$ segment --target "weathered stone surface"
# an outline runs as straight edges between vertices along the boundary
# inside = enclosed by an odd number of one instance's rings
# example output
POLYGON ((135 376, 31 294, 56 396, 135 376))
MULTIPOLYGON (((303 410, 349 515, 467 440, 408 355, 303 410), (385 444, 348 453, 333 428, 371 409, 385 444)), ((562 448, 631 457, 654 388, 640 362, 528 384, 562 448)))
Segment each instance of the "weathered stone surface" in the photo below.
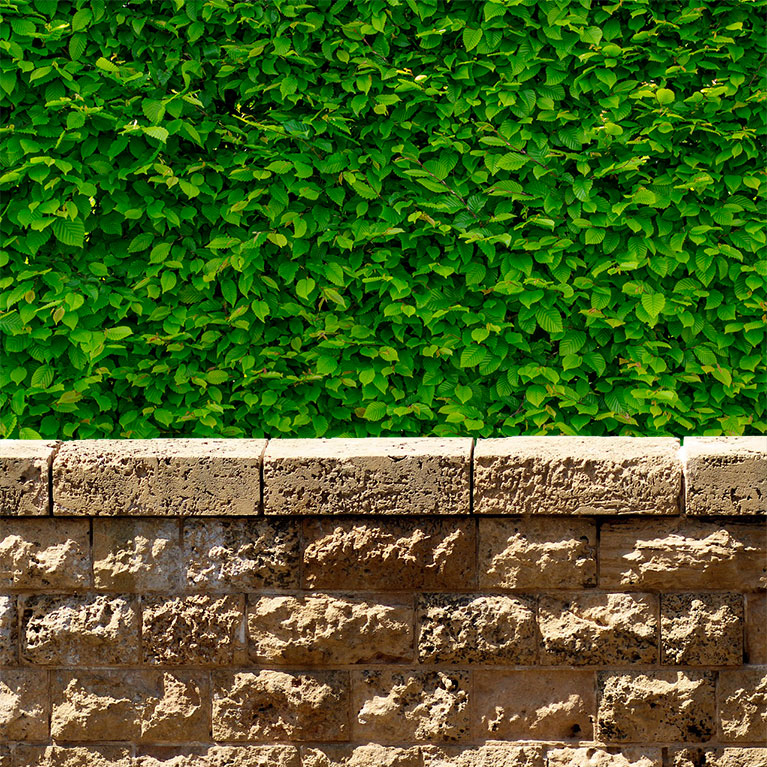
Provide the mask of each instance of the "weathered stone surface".
POLYGON ((600 543, 600 586, 607 588, 669 590, 708 588, 751 591, 767 587, 767 530, 763 524, 704 522, 681 518, 664 520, 640 519, 607 523, 602 527, 600 543))
POLYGON ((125 747, 117 746, 67 746, 50 745, 46 746, 22 746, 15 749, 13 767, 134 767, 130 749, 125 747))
POLYGON ((679 441, 672 438, 584 437, 558 436, 534 437, 515 437, 478 440, 474 452, 474 511, 478 514, 618 514, 626 513, 677 514, 683 471, 678 457, 679 441))
POLYGON ((563 597, 541 596, 538 615, 541 638, 541 663, 545 665, 607 665, 657 662, 658 655, 657 638, 657 598, 649 595, 617 594, 592 594, 586 593, 563 597))
POLYGON ((0 519, 0 588, 39 589, 53 588, 65 589, 89 586, 91 577, 89 524, 87 520, 49 519, 0 519))
POLYGON ((0 516, 41 516, 48 515, 50 511, 49 480, 49 471, 58 443, 34 440, 20 440, 2 439, 0 443, 0 516))
POLYGON ((161 598, 145 598, 142 602, 142 637, 145 663, 161 665, 189 665, 210 666, 227 665, 245 660, 244 631, 244 596, 224 596, 192 595, 183 597, 161 598))
POLYGON ((188 519, 183 522, 183 542, 187 584, 190 589, 207 591, 241 593, 258 588, 299 588, 299 522, 295 520, 284 520, 257 518, 242 519, 188 519))
POLYGON ((95 585, 100 589, 125 592, 163 592, 179 590, 183 584, 179 524, 178 520, 130 518, 94 518, 93 523, 93 565, 95 585))
POLYGON ((472 519, 423 519, 364 520, 313 519, 304 521, 303 583, 304 588, 394 590, 471 588, 475 583, 475 527, 472 519))
POLYGON ((14 767, 14 763, 13 756, 9 747, 4 745, 0 745, 0 767, 14 767))
POLYGON ((12 670, 0 669, 0 739, 4 741, 42 741, 48 739, 48 716, 50 705, 46 672, 29 669, 12 670))
POLYGON ((470 469, 472 440, 468 438, 365 438, 361 439, 275 439, 270 441, 264 455, 264 509, 266 514, 468 514, 470 510, 470 469))
POLYGON ((704 593, 700 594, 665 594, 661 596, 661 663, 666 664, 697 665, 740 665, 743 661, 743 596, 738 594, 704 593))
POLYGON ((715 700, 715 676, 712 672, 696 671, 623 672, 599 672, 599 701, 597 738, 605 742, 621 742, 630 741, 643 743, 676 742, 707 742, 716 733, 715 700))
POLYGON ((752 664, 767 664, 767 593, 748 594, 746 609, 746 645, 748 662, 752 664))
POLYGON ((544 767, 543 748, 539 745, 526 744, 522 745, 489 742, 479 746, 462 747, 458 746, 422 746, 423 762, 423 767, 544 767))
POLYGON ((767 666, 756 666, 741 669, 722 671, 719 675, 719 712, 722 740, 726 742, 740 742, 767 743, 767 666))
POLYGON ((213 739, 225 741, 332 741, 345 740, 348 733, 349 681, 347 672, 290 673, 272 670, 254 672, 218 672, 213 675, 214 692, 213 703, 213 739))
POLYGON ((16 665, 18 661, 17 653, 18 637, 17 620, 16 599, 12 596, 0 596, 0 666, 16 665))
POLYGON ((547 753, 547 762, 546 767, 662 767, 662 750, 643 747, 625 748, 620 750, 597 747, 582 747, 576 748, 566 747, 550 749, 547 753))
POLYGON ((352 732, 354 740, 387 743, 418 742, 451 742, 465 740, 469 737, 469 712, 470 680, 467 672, 431 671, 389 669, 378 671, 366 670, 353 673, 352 732))
POLYGON ((82 595, 56 596, 39 595, 21 598, 21 655, 23 660, 38 665, 112 665, 137 663, 140 657, 139 620, 135 599, 126 596, 108 595, 86 596, 82 595))
POLYGON ((77 742, 120 741, 174 743, 204 741, 210 737, 210 724, 208 712, 209 688, 207 675, 190 672, 130 671, 58 671, 52 673, 52 698, 51 735, 56 740, 77 742))
POLYGON ((533 589, 564 588, 580 588, 596 585, 596 528, 592 521, 581 519, 508 518, 508 519, 479 519, 479 584, 481 588, 533 589))
POLYGON ((176 747, 156 747, 149 749, 142 749, 133 763, 133 767, 301 767, 299 752, 297 747, 288 745, 262 746, 236 745, 238 746, 216 746, 180 749, 176 747))
POLYGON ((302 767, 424 767, 419 747, 415 746, 409 748, 389 747, 371 743, 358 746, 336 745, 330 745, 319 748, 311 747, 302 747, 302 767))
POLYGON ((686 437, 682 451, 685 477, 685 509, 687 514, 716 515, 767 515, 767 435, 747 437, 686 437))
POLYGON ((668 767, 767 767, 767 748, 740 748, 734 747, 726 748, 693 748, 669 749, 668 767))
POLYGON ((475 594, 463 595, 428 594, 419 596, 418 613, 418 656, 421 663, 471 664, 476 663, 489 664, 528 665, 536 662, 538 647, 534 599, 509 596, 475 594))
POLYGON ((146 440, 87 440, 64 443, 55 457, 53 467, 54 514, 104 516, 125 515, 148 516, 241 515, 257 514, 259 510, 261 458, 266 444, 264 440, 236 439, 150 439, 146 440))
POLYGON ((413 659, 413 605, 334 596, 314 593, 302 597, 284 596, 251 597, 248 616, 249 652, 251 661, 262 664, 291 665, 330 665, 405 661, 413 659))
POLYGON ((590 740, 592 735, 592 720, 595 709, 594 678, 592 673, 584 671, 525 670, 521 671, 477 671, 474 675, 474 701, 476 721, 475 738, 480 739, 494 739, 567 740, 571 739, 590 740))

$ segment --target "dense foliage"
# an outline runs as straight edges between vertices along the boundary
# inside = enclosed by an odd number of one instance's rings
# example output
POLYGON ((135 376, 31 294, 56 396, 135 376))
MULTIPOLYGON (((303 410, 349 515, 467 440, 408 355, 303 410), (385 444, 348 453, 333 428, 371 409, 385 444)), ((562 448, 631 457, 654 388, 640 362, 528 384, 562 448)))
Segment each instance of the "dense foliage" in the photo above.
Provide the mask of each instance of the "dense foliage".
POLYGON ((87 437, 433 434, 602 433, 765 433, 765 328, 767 269, 764 215, 765 3, 748 0, 416 0, 122 0, 0 0, 0 105, 3 109, 0 150, 0 436, 87 437))

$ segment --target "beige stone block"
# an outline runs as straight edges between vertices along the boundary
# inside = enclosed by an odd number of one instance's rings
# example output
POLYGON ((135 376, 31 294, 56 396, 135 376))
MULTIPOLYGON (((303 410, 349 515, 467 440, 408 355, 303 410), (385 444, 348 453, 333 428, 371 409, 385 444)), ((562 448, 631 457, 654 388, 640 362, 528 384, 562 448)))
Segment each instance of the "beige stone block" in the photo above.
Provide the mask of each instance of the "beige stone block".
POLYGON ((587 747, 567 747, 550 749, 547 754, 547 762, 546 767, 663 767, 662 753, 659 748, 638 747, 621 749, 607 748, 596 746, 587 747))
POLYGON ((538 651, 538 637, 535 614, 536 605, 534 599, 503 595, 475 594, 448 595, 444 594, 426 594, 419 597, 418 608, 418 655, 420 663, 439 664, 485 664, 530 665, 536 662, 538 651))
POLYGON ((264 509, 266 514, 302 515, 307 514, 468 514, 470 510, 470 471, 472 440, 467 438, 364 438, 360 439, 276 439, 269 442, 264 457, 264 509))
POLYGON ((133 767, 301 767, 298 748, 288 745, 266 746, 235 745, 237 746, 217 746, 190 748, 160 747, 141 749, 133 763, 133 767))
POLYGON ((691 748, 669 749, 668 767, 767 767, 767 748, 701 748, 689 747, 691 748))
POLYGON ((298 588, 300 555, 299 540, 300 520, 267 519, 261 518, 234 519, 188 519, 183 522, 183 544, 187 586, 193 590, 242 593, 259 588, 298 588))
POLYGON ((752 664, 767 664, 767 592, 748 594, 746 598, 746 650, 748 662, 752 664))
POLYGON ((680 518, 664 520, 639 519, 606 523, 601 529, 600 548, 600 586, 607 589, 616 588, 633 590, 730 589, 736 591, 752 591, 767 587, 767 526, 738 522, 705 522, 680 518))
POLYGON ((64 443, 54 459, 53 471, 54 514, 98 516, 174 516, 249 515, 259 513, 261 459, 266 444, 264 440, 234 439, 150 439, 146 440, 87 440, 64 443))
POLYGON ((0 519, 0 588, 27 589, 66 589, 86 587, 91 584, 90 541, 89 521, 85 520, 48 519, 0 519))
MULTIPOLYGON (((14 762, 13 755, 10 748, 5 745, 0 745, 0 767, 14 767, 14 762)), ((14 750, 18 750, 18 748, 14 750)))
POLYGON ((744 612, 742 595, 729 593, 661 594, 661 663, 669 665, 740 665, 743 661, 743 626, 744 612))
POLYGON ((278 596, 251 597, 248 613, 249 654, 252 662, 262 664, 314 666, 407 661, 413 659, 413 604, 315 593, 300 597, 278 596))
POLYGON ((535 670, 474 672, 474 699, 476 723, 475 739, 526 740, 590 740, 592 736, 592 724, 595 711, 594 673, 585 671, 535 670))
POLYGON ((595 523, 586 519, 546 518, 504 518, 500 519, 480 519, 478 523, 479 539, 478 554, 479 588, 530 589, 581 588, 596 585, 596 554, 597 538, 595 523))
POLYGON ((649 672, 599 672, 599 701, 597 738, 604 742, 630 742, 649 743, 672 742, 707 742, 716 733, 715 716, 715 676, 713 672, 701 671, 653 671, 649 672))
MULTIPOLYGON (((45 746, 21 746, 14 750, 14 767, 133 767, 133 763, 130 749, 125 747, 109 745, 93 746, 69 746, 47 745, 45 746)), ((0 761, 0 767, 4 766, 0 761)))
POLYGON ((677 514, 682 482, 681 462, 678 457, 679 441, 673 438, 583 437, 563 436, 517 437, 478 440, 474 452, 474 511, 478 514, 507 514, 516 515, 539 514, 569 515, 578 514, 677 514))
POLYGON ((541 638, 541 664, 546 665, 617 665, 639 663, 656 663, 658 658, 657 627, 657 597, 649 595, 584 593, 565 596, 544 596, 540 598, 538 616, 541 638))
POLYGON ((330 745, 319 747, 302 747, 302 767, 424 767, 419 747, 389 747, 371 743, 357 746, 351 745, 330 745))
POLYGON ((767 743, 767 666, 755 666, 734 670, 721 671, 719 675, 719 716, 721 731, 721 740, 725 742, 736 742, 767 743))
POLYGON ((346 590, 350 589, 373 590, 460 589, 471 588, 476 582, 475 528, 473 519, 393 519, 377 520, 326 519, 304 520, 303 584, 305 588, 346 590))
POLYGON ((0 669, 0 741, 43 741, 48 739, 48 717, 50 705, 46 672, 34 669, 0 669))
POLYGON ((0 596, 0 666, 16 665, 18 662, 18 636, 17 615, 16 598, 12 596, 0 596))
POLYGON ((213 676, 213 739, 224 741, 253 741, 257 742, 280 741, 333 741, 346 740, 348 735, 349 697, 349 672, 329 671, 310 673, 294 673, 272 670, 263 670, 256 672, 216 672, 213 676))
POLYGON ((123 518, 94 518, 93 523, 93 569, 96 588, 130 593, 139 592, 177 591, 183 586, 182 559, 179 524, 177 520, 127 517, 123 518))
POLYGON ((77 595, 59 596, 37 595, 20 599, 21 611, 21 657, 26 662, 38 665, 112 665, 137 663, 140 657, 139 620, 135 598, 115 595, 77 595))
POLYGON ((685 511, 691 515, 767 515, 767 435, 745 437, 685 437, 682 451, 685 481, 685 511))
POLYGON ((534 744, 517 745, 517 744, 488 742, 477 746, 422 746, 423 762, 423 767, 544 767, 543 746, 534 744))
POLYGON ((21 440, 4 439, 0 441, 0 516, 44 516, 50 514, 49 476, 51 464, 58 445, 56 441, 21 440))

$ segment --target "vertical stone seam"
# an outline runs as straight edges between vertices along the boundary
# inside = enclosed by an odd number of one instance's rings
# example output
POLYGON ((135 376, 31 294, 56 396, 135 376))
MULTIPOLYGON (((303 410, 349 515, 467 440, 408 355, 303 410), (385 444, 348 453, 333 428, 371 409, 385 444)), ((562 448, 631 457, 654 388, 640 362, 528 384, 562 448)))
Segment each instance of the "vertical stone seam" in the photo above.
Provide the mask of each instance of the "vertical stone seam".
POLYGON ((270 440, 266 439, 264 446, 259 459, 259 492, 258 515, 261 516, 265 516, 265 510, 264 497, 265 493, 264 472, 264 459, 266 450, 268 447, 270 440))
POLYGON ((57 440, 48 458, 47 467, 48 505, 47 516, 53 516, 54 501, 53 472, 54 459, 62 446, 62 441, 57 440))
POLYGON ((679 516, 687 516, 686 493, 686 448, 684 442, 685 438, 683 438, 681 442, 679 450, 677 452, 677 457, 680 463, 680 471, 681 477, 680 490, 678 502, 679 512, 679 516))
POLYGON ((469 457, 469 515, 474 517, 474 453, 476 444, 476 440, 472 439, 469 457))

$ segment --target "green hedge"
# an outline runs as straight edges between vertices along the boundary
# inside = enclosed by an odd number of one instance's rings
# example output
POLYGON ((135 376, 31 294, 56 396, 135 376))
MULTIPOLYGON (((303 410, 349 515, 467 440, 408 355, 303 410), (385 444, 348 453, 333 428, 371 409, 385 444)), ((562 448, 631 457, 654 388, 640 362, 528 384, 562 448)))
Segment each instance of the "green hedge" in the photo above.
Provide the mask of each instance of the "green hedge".
POLYGON ((767 269, 764 220, 765 2, 726 0, 306 0, 160 0, 0 0, 0 105, 3 111, 0 148, 0 436, 83 438, 209 435, 517 434, 521 432, 602 434, 765 433, 765 328, 767 269))

